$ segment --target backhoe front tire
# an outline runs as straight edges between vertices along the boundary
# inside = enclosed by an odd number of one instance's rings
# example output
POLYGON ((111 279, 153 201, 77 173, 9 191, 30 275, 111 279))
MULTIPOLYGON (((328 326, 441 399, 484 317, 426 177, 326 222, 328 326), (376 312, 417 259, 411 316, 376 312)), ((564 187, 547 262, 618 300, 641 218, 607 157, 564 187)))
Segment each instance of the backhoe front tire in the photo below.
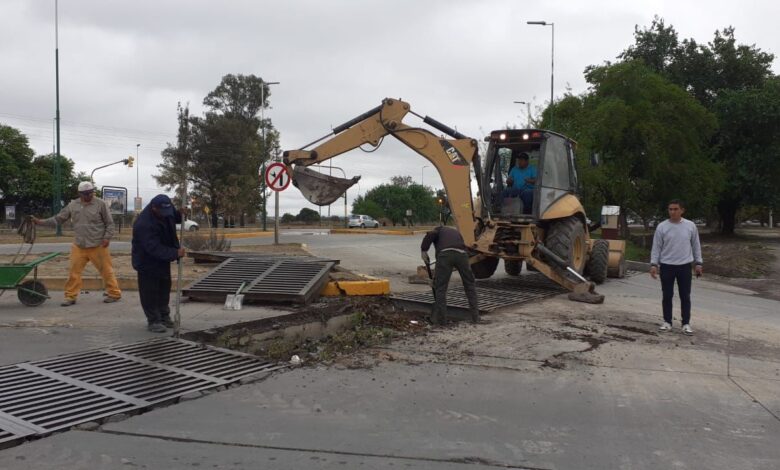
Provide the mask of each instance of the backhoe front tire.
POLYGON ((512 276, 516 276, 520 275, 522 267, 522 261, 510 260, 504 260, 505 271, 508 275, 512 276))
POLYGON ((587 258, 587 245, 585 235, 585 230, 582 222, 577 216, 571 216, 552 223, 546 235, 545 244, 548 248, 565 261, 577 272, 581 274, 584 270, 587 258))
POLYGON ((589 276, 590 280, 597 284, 601 284, 606 280, 608 267, 609 255, 609 241, 599 239, 594 241, 592 250, 586 266, 586 274, 589 276))

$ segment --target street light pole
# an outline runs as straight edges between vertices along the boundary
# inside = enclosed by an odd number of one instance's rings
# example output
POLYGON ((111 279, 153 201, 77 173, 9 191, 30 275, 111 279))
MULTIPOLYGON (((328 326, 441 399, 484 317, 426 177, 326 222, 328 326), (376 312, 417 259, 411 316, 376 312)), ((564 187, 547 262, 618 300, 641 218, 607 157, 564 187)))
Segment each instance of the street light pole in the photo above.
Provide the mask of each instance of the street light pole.
POLYGON ((139 155, 139 153, 140 143, 136 145, 136 160, 135 162, 137 170, 137 192, 136 197, 140 197, 139 184, 139 172, 140 164, 138 159, 139 155))
POLYGON ((265 178, 265 163, 268 157, 266 138, 266 127, 264 119, 265 99, 265 90, 266 86, 280 84, 280 82, 262 82, 261 91, 261 120, 264 158, 261 167, 261 174, 260 176, 263 206, 262 215, 262 228, 265 232, 267 228, 267 204, 265 178))
MULTIPOLYGON (((59 95, 59 60, 58 37, 58 0, 55 0, 55 71, 56 93, 56 153, 54 163, 54 194, 52 207, 53 215, 58 213, 62 207, 61 166, 60 128, 61 116, 60 118, 59 95)), ((61 224, 57 224, 56 235, 61 237, 62 233, 61 224)))
POLYGON ((430 166, 426 165, 421 168, 421 186, 425 187, 424 186, 424 169, 430 166))
POLYGON ((550 112, 550 127, 552 130, 553 124, 553 115, 554 93, 554 23, 549 23, 545 21, 528 21, 527 24, 532 25, 551 26, 552 37, 551 44, 551 77, 550 112))
POLYGON ((525 104, 527 107, 527 122, 526 126, 527 128, 531 128, 531 116, 530 107, 531 103, 530 102, 522 101, 513 101, 513 103, 518 104, 525 104))

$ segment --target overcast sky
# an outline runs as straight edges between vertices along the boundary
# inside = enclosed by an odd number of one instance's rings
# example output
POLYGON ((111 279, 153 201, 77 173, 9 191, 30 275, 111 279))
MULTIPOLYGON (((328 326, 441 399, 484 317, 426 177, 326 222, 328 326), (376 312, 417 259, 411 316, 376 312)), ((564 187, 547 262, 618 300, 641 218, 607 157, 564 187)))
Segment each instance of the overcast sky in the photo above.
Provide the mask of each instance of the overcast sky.
MULTIPOLYGON (((734 25, 738 41, 780 54, 780 36, 777 32, 780 1, 675 1, 601 0, 580 1, 442 0, 283 0, 253 1, 157 0, 151 1, 59 0, 61 153, 75 161, 77 171, 89 172, 96 167, 139 152, 140 177, 138 184, 145 203, 162 191, 152 178, 167 142, 176 142, 176 102, 189 103, 193 114, 202 114, 202 98, 219 84, 223 74, 252 74, 281 84, 273 86, 267 115, 281 134, 282 149, 298 148, 328 133, 330 128, 378 105, 385 96, 407 100, 415 112, 431 116, 479 140, 490 130, 526 123, 526 107, 512 103, 517 100, 533 102, 532 112, 549 101, 551 28, 525 25, 528 20, 555 22, 555 94, 560 97, 568 87, 577 94, 585 90, 584 67, 614 58, 633 41, 634 25, 649 26, 655 14, 676 28, 680 37, 710 42, 716 29, 734 25)), ((52 152, 55 108, 55 27, 54 0, 0 0, 0 123, 23 130, 38 155, 52 152)), ((331 160, 350 176, 363 175, 360 185, 349 191, 350 208, 354 197, 396 175, 408 175, 430 186, 441 187, 441 182, 426 160, 389 138, 376 153, 353 152, 331 160)), ((119 165, 96 172, 96 184, 128 187, 131 202, 136 192, 136 170, 119 165)), ((293 186, 281 194, 280 212, 296 212, 309 205, 293 186)), ((332 206, 333 214, 344 215, 343 201, 332 206)))

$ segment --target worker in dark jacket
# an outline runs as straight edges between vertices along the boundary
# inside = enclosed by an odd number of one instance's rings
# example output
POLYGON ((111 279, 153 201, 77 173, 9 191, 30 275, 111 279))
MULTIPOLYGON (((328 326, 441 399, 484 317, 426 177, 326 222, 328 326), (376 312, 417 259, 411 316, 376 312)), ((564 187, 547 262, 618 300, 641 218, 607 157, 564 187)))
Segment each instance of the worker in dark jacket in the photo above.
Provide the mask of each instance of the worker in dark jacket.
POLYGON ((447 290, 453 268, 457 269, 460 275, 466 295, 468 299, 471 313, 471 320, 475 323, 479 321, 479 314, 477 296, 475 284, 475 278, 471 269, 464 239, 455 228, 444 226, 440 226, 426 234, 421 245, 421 256, 426 265, 430 265, 430 259, 427 253, 432 242, 435 246, 436 256, 436 264, 433 281, 435 301, 432 316, 432 323, 445 324, 447 308, 447 290))
POLYGON ((185 250, 181 248, 176 234, 175 223, 181 223, 181 215, 174 208, 169 196, 160 194, 154 197, 138 217, 133 226, 132 249, 132 264, 137 273, 139 295, 142 307, 147 318, 149 331, 163 333, 167 331, 166 327, 173 327, 170 315, 169 301, 172 282, 170 268, 170 263, 184 256, 185 250))

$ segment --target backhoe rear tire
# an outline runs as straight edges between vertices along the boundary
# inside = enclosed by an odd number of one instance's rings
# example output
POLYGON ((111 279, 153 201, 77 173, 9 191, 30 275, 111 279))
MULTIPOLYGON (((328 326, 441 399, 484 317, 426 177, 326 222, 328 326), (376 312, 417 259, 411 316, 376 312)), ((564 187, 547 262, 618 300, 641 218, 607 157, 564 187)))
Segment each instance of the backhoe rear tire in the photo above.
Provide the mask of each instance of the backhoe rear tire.
POLYGON ((564 260, 577 272, 581 274, 584 270, 587 258, 587 245, 585 235, 585 230, 582 222, 577 216, 571 216, 552 223, 546 235, 545 244, 549 249, 564 260))
POLYGON ((470 265, 473 273, 476 279, 486 279, 491 277, 495 272, 498 264, 499 258, 489 257, 477 262, 470 265))
POLYGON ((590 279, 592 281, 597 284, 601 284, 606 280, 607 276, 609 253, 609 241, 599 239, 594 241, 592 250, 586 266, 586 273, 590 279))
POLYGON ((510 260, 504 260, 505 271, 508 275, 512 276, 516 276, 520 275, 522 267, 522 261, 510 260))

